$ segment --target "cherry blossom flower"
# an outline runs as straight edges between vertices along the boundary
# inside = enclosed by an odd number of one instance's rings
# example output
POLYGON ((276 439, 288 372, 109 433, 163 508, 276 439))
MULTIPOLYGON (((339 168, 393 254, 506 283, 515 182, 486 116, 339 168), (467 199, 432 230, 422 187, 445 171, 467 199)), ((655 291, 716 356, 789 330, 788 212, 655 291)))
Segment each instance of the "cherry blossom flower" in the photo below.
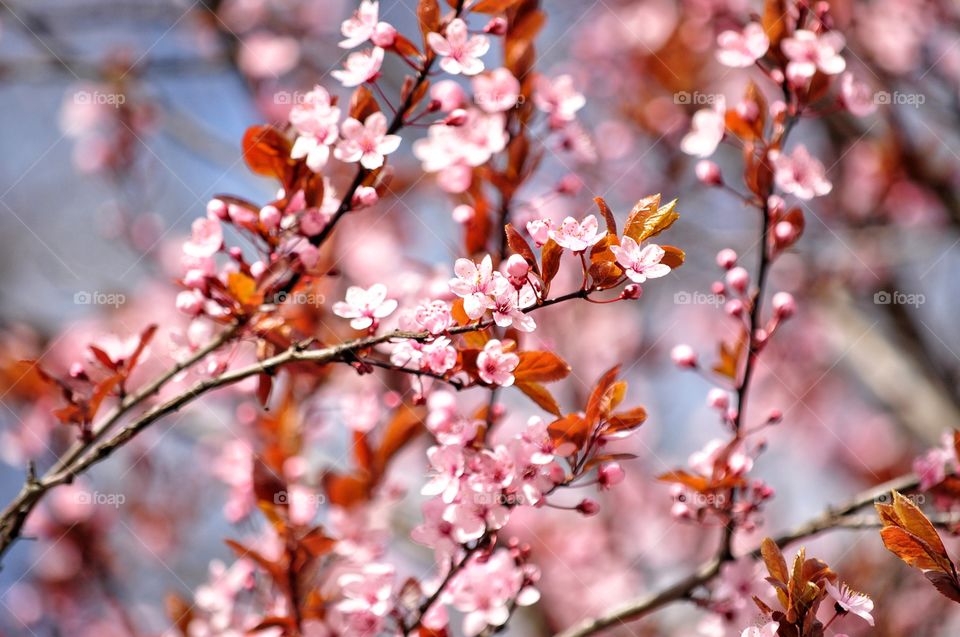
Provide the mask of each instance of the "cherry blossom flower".
POLYGON ((741 637, 776 637, 779 626, 779 622, 770 622, 761 627, 749 627, 742 632, 741 637))
POLYGON ((913 470, 920 478, 920 486, 921 490, 927 490, 943 481, 948 473, 949 464, 956 462, 956 454, 954 448, 952 436, 944 434, 941 446, 932 449, 913 461, 913 470))
POLYGON ((223 234, 220 222, 216 217, 198 218, 193 222, 191 239, 183 244, 183 252, 190 257, 201 259, 211 257, 220 250, 223 244, 223 234))
POLYGON ((495 294, 497 277, 501 276, 498 272, 494 272, 491 255, 486 255, 479 265, 468 259, 460 258, 455 263, 454 270, 457 277, 449 280, 449 287, 451 292, 464 299, 464 311, 473 321, 479 318, 494 304, 489 295, 495 294))
POLYGON ((487 342, 477 358, 477 364, 479 376, 484 382, 505 387, 513 385, 515 379, 512 373, 519 363, 519 356, 511 352, 504 352, 501 340, 492 339, 487 342))
POLYGON ((494 295, 492 307, 494 322, 501 327, 508 327, 513 326, 524 332, 533 332, 536 328, 536 324, 532 316, 523 312, 522 309, 533 305, 537 297, 529 285, 519 290, 508 284, 506 279, 499 279, 502 284, 494 295))
POLYGON ((681 141, 681 150, 688 154, 701 157, 707 157, 713 154, 725 134, 725 104, 720 100, 713 108, 706 108, 698 110, 693 116, 691 123, 691 129, 681 141))
POLYGON ((333 305, 333 312, 340 317, 352 319, 350 324, 353 329, 361 330, 376 326, 379 319, 389 316, 397 307, 397 301, 392 299, 386 299, 387 289, 383 284, 376 283, 367 289, 356 286, 349 287, 346 293, 345 301, 338 302, 333 305))
POLYGON ((455 503, 449 505, 444 512, 444 519, 453 525, 453 536, 460 543, 465 543, 480 538, 488 530, 498 530, 506 524, 509 518, 509 509, 501 503, 502 494, 472 493, 455 503))
POLYGON ((549 114, 551 126, 560 127, 567 123, 574 121, 576 114, 586 103, 585 97, 575 89, 572 76, 565 74, 559 76, 552 80, 544 76, 538 76, 534 86, 534 103, 540 110, 549 114))
POLYGON ((775 182, 783 191, 805 200, 828 194, 832 189, 832 184, 826 179, 824 168, 821 162, 811 155, 803 145, 798 145, 790 155, 780 152, 774 151, 769 154, 773 165, 775 182))
POLYGON ((877 105, 874 93, 867 84, 856 80, 852 73, 847 72, 841 77, 841 98, 844 105, 851 114, 860 117, 868 116, 877 110, 877 105))
POLYGON ((443 58, 440 62, 440 66, 443 70, 452 75, 462 74, 470 76, 480 73, 484 67, 481 57, 488 51, 490 45, 487 37, 482 35, 470 36, 465 22, 459 17, 450 22, 446 29, 446 37, 437 33, 427 33, 427 40, 432 50, 443 58))
POLYGON ((329 146, 337 140, 340 109, 332 105, 331 97, 323 87, 317 86, 306 95, 302 103, 296 104, 291 110, 289 118, 290 122, 298 134, 291 152, 291 157, 295 159, 306 158, 308 167, 316 173, 326 165, 330 152, 329 146))
POLYGON ((347 57, 344 69, 331 71, 331 75, 339 81, 343 86, 348 88, 358 86, 375 78, 378 74, 384 58, 384 49, 377 47, 352 53, 347 57))
POLYGON ((611 245, 610 248, 616 258, 618 263, 623 267, 628 278, 638 283, 643 283, 649 278, 657 278, 667 275, 671 269, 660 261, 665 255, 664 249, 655 244, 650 244, 641 249, 635 240, 628 236, 624 236, 621 241, 621 246, 611 245))
POLYGON ((770 43, 763 28, 759 23, 751 22, 740 32, 730 30, 720 33, 717 38, 719 49, 716 54, 718 61, 723 65, 736 68, 745 68, 751 66, 766 53, 769 48, 770 43))
POLYGON ((411 537, 415 542, 433 549, 439 562, 443 563, 446 558, 454 554, 459 545, 453 536, 454 527, 451 523, 443 519, 443 514, 447 506, 439 499, 431 499, 422 504, 423 522, 411 531, 411 537))
POLYGON ((421 349, 422 355, 422 364, 423 368, 428 370, 435 374, 444 374, 455 366, 457 358, 457 350, 452 346, 449 338, 445 337, 439 337, 433 341, 423 344, 421 349))
POLYGON ((460 447, 451 445, 449 446, 432 446, 427 451, 427 455, 433 474, 430 481, 421 488, 421 494, 431 496, 437 495, 447 504, 452 503, 456 498, 460 489, 461 476, 463 476, 465 467, 464 450, 460 447))
POLYGON ((578 222, 572 217, 567 217, 558 227, 548 230, 548 236, 560 246, 575 252, 581 252, 594 245, 603 238, 605 233, 600 231, 598 222, 595 215, 590 214, 582 222, 578 222))
POLYGON ((443 332, 450 326, 452 319, 450 307, 447 302, 440 300, 435 300, 420 305, 415 309, 414 319, 417 325, 435 335, 443 332))
POLYGON ((510 136, 505 129, 505 116, 501 113, 487 114, 474 107, 464 111, 464 120, 459 126, 436 124, 430 127, 427 138, 418 140, 412 145, 415 156, 423 162, 422 167, 426 172, 440 172, 440 186, 449 192, 464 192, 472 182, 472 167, 483 165, 495 154, 503 150, 510 136))
POLYGON ((846 67, 845 60, 838 53, 845 47, 845 39, 840 33, 833 31, 818 35, 810 30, 800 29, 793 33, 791 37, 784 38, 780 45, 783 52, 789 60, 786 69, 787 78, 796 83, 800 83, 812 77, 818 70, 827 75, 835 75, 843 72, 846 67))
POLYGON ((535 219, 530 221, 526 224, 526 228, 531 237, 534 241, 537 247, 541 247, 550 239, 550 235, 553 225, 551 219, 535 219))
POLYGON ((446 79, 438 82, 431 86, 430 91, 430 97, 439 104, 439 108, 442 112, 449 113, 466 105, 467 97, 462 87, 454 80, 446 79))
POLYGON ((484 561, 472 559, 456 577, 452 584, 449 599, 454 607, 465 614, 463 625, 464 634, 471 637, 479 634, 489 626, 498 627, 506 623, 510 615, 509 603, 514 599, 519 606, 525 606, 536 602, 539 596, 535 589, 528 587, 524 590, 525 576, 524 571, 515 562, 509 551, 496 551, 489 559, 484 561))
POLYGON ((379 47, 388 47, 392 45, 396 36, 396 30, 392 25, 378 20, 379 10, 379 1, 362 0, 360 6, 352 17, 342 22, 341 27, 341 32, 346 38, 338 44, 343 48, 353 48, 369 40, 379 47))
POLYGON ((437 439, 442 445, 465 445, 474 439, 482 421, 462 415, 458 409, 456 399, 450 391, 439 390, 431 393, 427 401, 428 414, 426 422, 426 427, 437 439))
POLYGON ((340 611, 354 612, 366 610, 380 617, 385 616, 390 610, 390 601, 393 591, 394 568, 388 564, 371 563, 363 566, 359 572, 345 573, 336 580, 345 599, 337 604, 340 611))
POLYGON ((508 111, 516 106, 520 95, 521 87, 519 82, 509 69, 501 67, 489 73, 478 75, 473 79, 474 99, 476 103, 483 111, 490 113, 508 111))
POLYGON ((825 585, 827 591, 834 600, 838 608, 843 614, 851 613, 860 617, 866 621, 870 626, 874 626, 874 620, 871 613, 874 608, 874 603, 867 595, 854 591, 848 587, 845 583, 841 583, 839 587, 835 585, 831 582, 827 581, 825 585))
POLYGON ((371 170, 381 167, 384 163, 384 156, 397 150, 401 142, 400 135, 387 134, 388 128, 388 123, 385 115, 381 111, 369 115, 363 124, 353 118, 346 119, 341 126, 341 131, 343 138, 338 144, 334 153, 336 158, 345 162, 354 162, 359 161, 364 168, 371 170))

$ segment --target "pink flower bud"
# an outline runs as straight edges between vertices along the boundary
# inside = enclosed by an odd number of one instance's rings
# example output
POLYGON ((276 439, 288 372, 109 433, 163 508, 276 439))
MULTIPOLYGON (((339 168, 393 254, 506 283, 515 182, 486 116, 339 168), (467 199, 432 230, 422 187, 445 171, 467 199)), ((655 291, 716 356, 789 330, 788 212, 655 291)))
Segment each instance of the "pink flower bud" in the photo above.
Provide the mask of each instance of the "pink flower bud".
POLYGON ((729 393, 719 388, 712 388, 707 395, 707 401, 709 406, 721 410, 726 410, 729 406, 729 393))
POLYGON ((791 243, 796 238, 796 229, 794 225, 787 221, 781 221, 774 226, 774 236, 778 244, 782 245, 791 243))
POLYGON ((514 254, 509 257, 506 263, 506 270, 509 276, 516 279, 521 280, 525 279, 530 268, 529 265, 523 257, 517 254, 514 254))
POLYGON ((641 298, 643 292, 642 287, 638 284, 633 283, 626 286, 621 293, 621 299, 628 300, 636 300, 641 298))
POLYGON ((709 186, 719 186, 723 184, 723 180, 719 166, 715 162, 705 159, 700 161, 696 164, 695 173, 700 182, 709 186))
POLYGON ((724 311, 729 315, 733 317, 739 317, 743 315, 745 307, 742 301, 738 299, 732 299, 725 304, 724 311))
POLYGON ((239 261, 243 261, 243 254, 242 249, 238 246, 233 246, 229 248, 228 253, 232 259, 239 261))
POLYGON ((609 462, 600 466, 598 470, 598 480, 601 488, 608 489, 623 481, 625 477, 625 472, 619 463, 615 462, 609 462))
POLYGON ((586 498, 577 505, 576 510, 588 517, 595 515, 599 512, 600 506, 596 501, 589 498, 586 498))
POLYGON ((716 260, 717 264, 723 269, 728 270, 736 265, 738 255, 734 250, 727 248, 721 250, 717 253, 716 260))
POLYGON ((206 208, 208 215, 225 221, 228 217, 228 208, 226 203, 219 199, 214 198, 209 201, 206 208))
POLYGON ((189 271, 184 275, 183 282, 186 287, 198 289, 206 289, 206 275, 200 270, 194 269, 189 271))
POLYGON ((745 268, 737 266, 729 270, 726 276, 726 283, 734 290, 741 294, 745 293, 750 280, 749 274, 745 268))
POLYGON ((791 317, 795 314, 797 308, 795 299, 790 293, 784 292, 777 292, 772 299, 772 304, 776 317, 781 320, 785 320, 791 317))
POLYGON ((466 95, 461 86, 452 80, 441 80, 432 86, 430 90, 430 97, 440 103, 439 110, 449 113, 459 108, 465 104, 466 100, 466 95))
POLYGON ((385 22, 379 22, 374 29, 374 31, 370 39, 373 44, 382 48, 389 48, 395 43, 397 32, 393 26, 385 22))
POLYGON ((467 120, 467 111, 461 108, 458 108, 451 112, 445 119, 443 123, 449 126, 454 126, 454 127, 463 125, 467 120))
POLYGON ((272 205, 267 205, 260 210, 259 215, 261 224, 269 230, 275 229, 279 227, 282 216, 282 214, 279 209, 272 205))
POLYGON ((498 16, 493 18, 484 26, 483 31, 492 35, 504 35, 506 32, 508 27, 507 22, 503 17, 498 16))
POLYGON ((373 206, 379 201, 379 196, 376 191, 376 189, 370 186, 360 186, 354 193, 351 203, 351 207, 355 210, 357 210, 373 206))
POLYGON ((777 409, 772 409, 768 416, 767 422, 770 424, 776 424, 782 421, 783 417, 783 413, 777 409))
POLYGON ((266 264, 262 261, 259 260, 251 264, 250 268, 251 274, 253 277, 258 279, 266 270, 266 264))
POLYGON ((583 183, 579 176, 573 173, 569 173, 559 180, 556 186, 556 190, 559 194, 571 196, 574 196, 579 193, 583 186, 583 183))
POLYGON ((671 359, 676 365, 682 368, 695 368, 697 365, 697 354, 688 344, 681 344, 674 347, 671 352, 671 359))
POLYGON ((474 218, 476 213, 474 208, 472 206, 465 204, 460 204, 453 209, 452 213, 452 217, 454 221, 460 224, 465 224, 470 222, 474 218))
POLYGON ((179 311, 189 316, 197 316, 202 312, 204 303, 203 297, 195 290, 181 291, 176 298, 176 306, 179 311))
POLYGON ((78 379, 82 379, 86 377, 86 373, 82 364, 78 362, 71 363, 69 370, 69 375, 73 378, 78 379))
POLYGON ((768 207, 768 211, 771 216, 775 218, 782 215, 786 206, 784 199, 778 195, 771 195, 768 199, 767 203, 768 207))

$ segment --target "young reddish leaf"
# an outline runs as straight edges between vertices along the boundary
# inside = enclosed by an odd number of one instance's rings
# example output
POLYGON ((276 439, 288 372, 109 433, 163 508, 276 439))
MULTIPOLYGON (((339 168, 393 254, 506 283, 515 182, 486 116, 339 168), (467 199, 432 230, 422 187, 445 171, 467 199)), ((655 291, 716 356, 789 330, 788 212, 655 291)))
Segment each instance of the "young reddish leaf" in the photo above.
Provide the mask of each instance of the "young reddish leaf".
POLYGON ((513 373, 517 382, 551 382, 563 379, 569 375, 571 368, 562 358, 552 352, 546 351, 527 351, 519 353, 520 361, 513 373))
POLYGON ((547 427, 552 440, 557 447, 568 443, 578 450, 582 448, 586 443, 589 433, 589 428, 585 419, 576 414, 567 414, 567 415, 554 421, 547 427))
POLYGON ((637 203, 628 218, 624 233, 639 243, 659 234, 671 226, 680 217, 675 208, 677 202, 676 198, 663 206, 659 206, 660 194, 642 199, 637 203))
POLYGON ((659 475, 656 479, 661 482, 678 483, 688 487, 698 492, 704 492, 710 488, 709 480, 703 476, 695 475, 681 469, 672 471, 659 475))
POLYGON ((273 384, 273 379, 271 375, 267 374, 259 374, 256 395, 258 402, 263 407, 266 409, 273 384))
POLYGON ((556 400, 545 386, 536 382, 521 382, 517 381, 515 385, 517 388, 539 406, 554 416, 561 417, 561 410, 556 400))
POLYGON ((933 549, 948 562, 947 552, 936 529, 919 508, 899 492, 893 491, 893 507, 904 528, 921 539, 933 549))
POLYGON ((231 272, 228 276, 228 283, 227 288, 231 296, 235 299, 242 305, 250 305, 254 303, 256 299, 256 281, 242 272, 231 272))
POLYGON ((427 43, 427 34, 431 32, 439 32, 441 25, 441 12, 437 0, 420 0, 417 9, 417 15, 423 36, 425 51, 428 55, 432 55, 431 50, 427 43))
POLYGON ((539 275, 540 269, 535 255, 532 249, 524 237, 510 224, 506 224, 505 231, 508 245, 513 252, 522 256, 534 272, 539 275))
POLYGON ((371 474, 375 473, 373 454, 367 434, 365 432, 353 430, 353 443, 352 448, 354 460, 359 468, 366 472, 371 474))
POLYGON ((267 558, 257 551, 231 539, 225 539, 224 542, 236 555, 239 559, 249 559, 253 561, 258 565, 273 579, 275 583, 285 588, 286 586, 286 569, 278 562, 273 561, 267 558))
POLYGON ((925 576, 942 595, 955 602, 960 603, 960 582, 958 582, 957 577, 951 574, 932 571, 924 573, 925 576))
POLYGON ((286 185, 289 181, 290 172, 294 163, 290 158, 291 144, 288 138, 276 129, 270 126, 253 126, 248 128, 243 138, 242 147, 244 159, 251 171, 259 175, 277 178, 286 185))
POLYGON ((643 424, 647 418, 647 413, 644 407, 635 407, 635 408, 613 414, 608 417, 606 426, 603 433, 617 433, 631 430, 643 424))
POLYGON ((86 418, 88 422, 92 421, 98 412, 102 402, 120 383, 123 379, 123 375, 117 374, 105 379, 98 384, 89 402, 86 418))
POLYGON ((126 363, 126 372, 128 376, 131 373, 138 363, 140 357, 154 336, 158 328, 157 324, 152 324, 145 328, 141 333, 137 347, 126 363))
POLYGON ((921 539, 900 527, 889 526, 881 529, 880 533, 884 546, 908 565, 924 571, 943 571, 942 567, 931 548, 924 543, 921 539))
POLYGON ((665 253, 660 262, 674 269, 679 268, 685 261, 685 252, 678 247, 667 245, 661 245, 661 247, 665 253))
POLYGON ((337 540, 328 536, 324 533, 322 528, 314 528, 300 541, 301 545, 309 551, 312 557, 317 558, 330 553, 337 544, 337 540))
POLYGON ((415 408, 403 403, 397 409, 392 419, 386 427, 379 447, 376 452, 375 461, 376 475, 380 475, 385 471, 387 464, 394 455, 423 430, 423 419, 424 413, 422 408, 415 408))
POLYGON ((777 545, 775 541, 768 537, 763 539, 761 546, 761 554, 768 571, 771 577, 785 584, 789 581, 789 575, 787 569, 787 565, 780 549, 777 545))
POLYGON ((89 345, 88 348, 94 355, 98 362, 106 368, 112 371, 116 371, 118 367, 116 363, 110 358, 110 356, 101 349, 93 345, 89 345))
MULTIPOLYGON (((416 58, 420 56, 420 50, 408 39, 397 32, 393 43, 392 48, 403 57, 416 58)), ((406 99, 410 89, 401 93, 401 99, 404 100, 406 99)), ((425 81, 421 84, 428 84, 429 82, 425 81)), ((409 76, 407 77, 413 82, 412 78, 409 76)), ((415 105, 414 101, 411 105, 415 105)))
POLYGON ((732 346, 721 340, 719 347, 719 362, 712 368, 715 372, 721 375, 732 379, 736 378, 738 373, 740 360, 745 348, 745 339, 741 336, 736 343, 732 346))
POLYGON ((541 270, 541 276, 544 282, 545 288, 544 295, 549 288, 550 283, 556 275, 559 270, 563 250, 553 239, 549 239, 544 245, 541 250, 541 259, 542 263, 541 270))
POLYGON ((332 504, 346 508, 350 508, 356 504, 366 501, 369 497, 371 484, 368 476, 344 475, 329 473, 323 476, 323 484, 328 500, 332 504))
POLYGON ((764 4, 764 10, 762 15, 761 24, 770 42, 771 50, 777 49, 780 41, 786 34, 788 10, 786 4, 786 0, 766 0, 764 4))
POLYGON ((594 198, 594 201, 598 207, 598 208, 606 223, 607 232, 615 236, 617 235, 617 227, 615 218, 613 213, 603 198, 598 196, 594 198))
POLYGON ((492 14, 503 13, 521 2, 523 0, 481 0, 471 8, 472 12, 488 14, 492 14))
POLYGON ((355 90, 351 96, 349 108, 349 116, 362 122, 370 115, 380 111, 379 106, 372 92, 364 85, 360 85, 355 90))
POLYGON ((605 415, 609 412, 611 401, 608 392, 614 385, 620 366, 616 365, 605 373, 597 383, 588 399, 586 410, 586 420, 589 427, 593 427, 599 420, 601 416, 605 415))

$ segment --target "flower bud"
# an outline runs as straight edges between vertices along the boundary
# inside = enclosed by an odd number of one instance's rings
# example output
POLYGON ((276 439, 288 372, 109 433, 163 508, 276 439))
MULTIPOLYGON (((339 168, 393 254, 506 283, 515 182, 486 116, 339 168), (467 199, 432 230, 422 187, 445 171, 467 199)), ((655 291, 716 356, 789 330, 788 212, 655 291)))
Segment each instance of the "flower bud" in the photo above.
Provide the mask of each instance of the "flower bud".
POLYGON ((723 269, 728 270, 732 268, 736 265, 738 256, 734 250, 728 248, 720 250, 717 254, 716 259, 717 264, 723 269))
POLYGON ((741 294, 745 293, 750 280, 749 274, 745 268, 737 266, 729 270, 726 276, 726 283, 734 290, 741 294))
POLYGON ((226 220, 228 217, 228 208, 226 203, 220 199, 214 198, 207 203, 206 209, 209 216, 217 218, 221 220, 226 220))
POLYGON ((796 237, 796 229, 794 225, 787 221, 781 221, 776 224, 774 228, 774 238, 779 245, 783 245, 791 243, 796 237))
POLYGON ((351 201, 351 205, 354 210, 357 210, 373 206, 379 201, 379 196, 376 191, 376 189, 370 186, 359 186, 355 192, 351 201))
POLYGON ((559 180, 556 186, 556 190, 559 194, 571 196, 574 196, 579 193, 583 186, 583 183, 579 176, 573 173, 569 173, 559 180))
POLYGON ((466 100, 466 95, 462 87, 452 80, 441 80, 432 86, 430 90, 430 97, 439 103, 439 110, 446 112, 451 112, 465 104, 466 100))
POLYGON ((729 315, 736 318, 742 316, 745 308, 743 302, 738 299, 733 299, 724 304, 724 311, 729 315))
POLYGON ((586 498, 577 505, 576 510, 587 517, 595 515, 599 512, 600 506, 596 501, 589 498, 586 498))
POLYGON ((466 110, 459 108, 451 112, 443 122, 445 125, 457 127, 466 123, 468 115, 466 110))
POLYGON ((529 271, 530 267, 529 265, 523 257, 517 254, 513 254, 508 259, 506 263, 506 270, 509 276, 514 279, 521 280, 525 279, 529 271))
POLYGON ((772 304, 776 318, 783 320, 788 319, 794 315, 796 311, 796 302, 793 296, 787 292, 777 292, 772 299, 772 304))
POLYGON ((711 285, 711 292, 715 295, 721 295, 725 293, 726 288, 723 282, 719 281, 714 281, 711 285))
POLYGON ((506 20, 501 15, 493 18, 484 26, 483 31, 492 35, 496 35, 498 36, 506 34, 508 25, 506 20))
POLYGON ((600 466, 598 470, 598 480, 601 488, 608 489, 623 481, 625 477, 625 472, 619 463, 615 462, 609 462, 600 466))
POLYGON ((705 159, 700 161, 696 164, 695 173, 700 182, 709 186, 719 186, 723 184, 723 180, 719 166, 715 162, 705 159))
POLYGON ((776 424, 782 421, 783 417, 783 413, 778 409, 771 409, 768 416, 767 422, 770 424, 776 424))
POLYGON ((682 368, 695 368, 697 365, 697 354, 688 344, 681 344, 674 347, 671 352, 671 359, 676 365, 682 368))
POLYGON ((621 294, 621 299, 628 300, 636 300, 641 298, 643 292, 642 288, 639 284, 631 283, 624 288, 621 294))
POLYGON ((395 44, 397 32, 393 26, 385 22, 379 22, 374 29, 374 31, 370 38, 372 43, 377 46, 383 48, 389 48, 395 44))
POLYGON ((179 311, 189 316, 197 316, 202 312, 204 304, 204 300, 200 293, 195 290, 190 290, 186 291, 181 291, 176 298, 176 306, 179 311))
POLYGON ((707 403, 712 407, 721 410, 726 410, 729 406, 729 394, 725 390, 718 388, 712 388, 707 395, 707 403))
POLYGON ((282 218, 282 214, 279 209, 272 205, 268 205, 260 209, 259 215, 260 221, 263 226, 269 230, 278 228, 282 218))

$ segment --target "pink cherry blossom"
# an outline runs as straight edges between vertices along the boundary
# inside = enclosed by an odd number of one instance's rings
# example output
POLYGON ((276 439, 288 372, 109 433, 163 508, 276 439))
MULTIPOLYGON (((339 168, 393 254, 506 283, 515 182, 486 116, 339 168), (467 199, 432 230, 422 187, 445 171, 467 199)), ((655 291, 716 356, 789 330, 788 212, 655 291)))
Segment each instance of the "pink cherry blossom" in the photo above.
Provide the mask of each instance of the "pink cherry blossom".
POLYGON ((513 326, 524 332, 533 332, 536 328, 536 324, 532 316, 523 312, 522 310, 535 304, 537 297, 529 285, 519 290, 508 284, 507 279, 500 279, 501 284, 494 295, 492 307, 494 322, 501 327, 508 327, 513 326))
POLYGON ((390 601, 393 591, 394 567, 388 564, 371 563, 365 565, 357 572, 343 574, 336 580, 345 599, 338 604, 339 609, 354 612, 361 610, 368 610, 377 616, 384 617, 390 610, 390 601))
POLYGON ((485 164, 492 156, 505 148, 509 137, 505 127, 505 119, 502 113, 487 114, 473 107, 465 111, 465 119, 462 124, 455 126, 442 123, 431 126, 426 138, 417 140, 413 145, 414 155, 422 161, 422 168, 427 172, 440 172, 440 186, 450 192, 464 192, 472 182, 472 168, 485 164))
POLYGON ((351 53, 347 58, 343 70, 335 70, 330 73, 345 87, 355 87, 373 79, 378 75, 384 58, 384 49, 376 47, 367 50, 351 53))
POLYGON ((913 461, 913 470, 920 478, 921 489, 927 490, 943 481, 948 473, 950 465, 956 462, 956 456, 953 446, 953 440, 951 436, 945 434, 941 446, 933 448, 913 461))
POLYGON ((352 319, 350 324, 353 329, 361 330, 376 326, 378 320, 390 315, 397 307, 397 301, 392 299, 386 299, 387 289, 383 284, 376 283, 367 289, 356 286, 349 287, 346 293, 345 301, 338 302, 333 305, 333 312, 340 317, 352 319))
POLYGON ((418 326, 428 331, 432 334, 440 334, 446 330, 451 325, 452 319, 450 306, 447 302, 439 300, 435 300, 419 305, 415 311, 414 318, 418 326))
POLYGON ((422 504, 423 522, 411 531, 411 538, 417 543, 434 549, 437 559, 442 563, 445 559, 454 554, 460 543, 453 537, 454 527, 451 523, 443 519, 443 514, 447 507, 440 499, 431 499, 422 504))
POLYGON ((566 217, 559 226, 548 231, 549 238, 554 240, 560 246, 575 252, 581 252, 596 244, 604 237, 605 233, 600 230, 595 214, 586 216, 581 223, 572 217, 566 217))
POLYGON ((843 104, 851 114, 860 117, 868 116, 877 110, 877 104, 874 93, 867 84, 857 81, 853 74, 848 72, 843 75, 841 79, 841 97, 843 104))
POLYGON ((526 578, 523 569, 517 565, 509 551, 499 550, 486 560, 471 560, 453 582, 449 597, 451 605, 465 614, 463 622, 463 633, 469 637, 473 637, 479 634, 489 626, 498 627, 506 623, 510 616, 509 603, 515 600, 518 606, 533 604, 539 597, 534 588, 528 587, 529 591, 523 591, 526 578))
POLYGON ((535 219, 530 221, 526 224, 526 228, 531 237, 534 241, 537 247, 541 247, 549 241, 553 225, 551 219, 535 219))
POLYGON ((826 179, 824 168, 821 162, 811 155, 803 145, 798 145, 790 155, 780 152, 771 152, 770 157, 773 164, 775 182, 783 191, 805 200, 828 194, 832 189, 832 184, 826 179))
POLYGON ((555 127, 559 127, 567 123, 574 121, 576 114, 586 103, 585 97, 575 89, 572 76, 565 74, 559 76, 552 80, 544 76, 539 76, 534 85, 534 104, 542 111, 549 114, 551 124, 555 127))
POLYGON ((661 247, 655 244, 650 244, 641 249, 635 240, 628 236, 624 236, 621 241, 621 246, 611 245, 610 248, 616 258, 618 263, 623 267, 628 278, 638 283, 643 283, 649 278, 657 278, 667 275, 670 271, 670 267, 660 262, 666 254, 661 247))
POLYGON ((397 32, 389 23, 378 21, 379 11, 379 1, 362 0, 360 6, 352 17, 342 22, 341 31, 345 39, 338 44, 343 48, 353 48, 371 39, 376 46, 388 47, 392 44, 397 32))
POLYGON ((751 22, 740 32, 730 30, 720 33, 717 38, 719 49, 715 55, 722 65, 737 68, 743 68, 750 67, 768 51, 770 42, 763 28, 759 23, 751 22))
POLYGON ((693 116, 690 130, 681 141, 681 150, 688 154, 701 157, 707 157, 713 154, 725 134, 725 106, 721 100, 711 108, 699 109, 693 116))
POLYGON ((503 345, 500 340, 492 339, 485 344, 484 348, 477 357, 477 365, 480 378, 487 383, 507 387, 513 385, 515 379, 512 373, 519 363, 519 357, 513 352, 504 352, 503 345))
POLYGON ((323 87, 317 86, 306 95, 302 103, 296 104, 291 110, 289 118, 290 122, 298 134, 291 152, 291 157, 295 159, 306 158, 308 167, 316 173, 326 165, 330 152, 330 145, 336 141, 338 136, 338 122, 340 115, 340 109, 332 105, 331 97, 323 87))
POLYGON ((457 350, 452 346, 449 338, 445 337, 440 337, 432 341, 423 344, 421 349, 422 355, 422 364, 423 368, 430 371, 435 374, 444 374, 455 366, 457 359, 457 350))
POLYGON ((223 244, 223 233, 219 219, 215 217, 197 218, 192 225, 192 235, 190 240, 183 244, 183 252, 190 257, 201 259, 211 257, 220 250, 223 244))
POLYGON ((437 439, 442 445, 465 445, 475 438, 482 421, 462 415, 459 410, 454 395, 448 391, 440 390, 432 392, 427 400, 428 414, 426 422, 426 427, 437 439))
POLYGON ((779 622, 770 622, 761 627, 749 627, 742 632, 741 637, 776 637, 779 626, 779 622))
POLYGON ((449 446, 434 446, 427 450, 427 455, 433 474, 430 481, 421 488, 421 494, 431 496, 440 496, 444 503, 452 503, 456 498, 460 490, 461 477, 464 473, 465 466, 464 451, 461 447, 451 445, 449 446))
POLYGON ((388 124, 386 117, 381 111, 369 115, 363 124, 353 118, 346 119, 341 126, 341 131, 343 138, 338 144, 334 153, 336 158, 345 162, 354 162, 359 161, 364 168, 371 170, 381 167, 384 163, 384 156, 397 150, 401 142, 400 135, 387 134, 388 124))
POLYGON ((464 299, 464 309, 469 318, 475 320, 479 318, 494 304, 490 296, 496 292, 496 281, 501 275, 493 270, 491 255, 486 255, 479 265, 468 259, 460 258, 455 263, 454 270, 457 277, 450 279, 449 284, 451 292, 464 299))
POLYGON ((787 78, 796 83, 800 83, 812 77, 818 70, 827 75, 835 75, 843 72, 846 67, 845 59, 838 53, 845 47, 845 39, 840 33, 833 31, 819 35, 809 30, 801 29, 794 32, 792 36, 784 39, 780 45, 783 52, 789 60, 786 69, 787 78))
POLYGON ((500 502, 501 498, 500 494, 468 493, 465 497, 447 507, 444 513, 444 519, 452 524, 454 528, 452 532, 455 539, 460 543, 465 543, 482 537, 485 531, 501 529, 509 520, 509 509, 500 502))
POLYGON ((459 17, 450 22, 446 29, 446 37, 436 33, 427 34, 427 40, 432 50, 443 58, 440 62, 440 67, 445 71, 453 75, 462 74, 470 76, 480 73, 484 67, 481 57, 489 50, 489 41, 486 36, 478 35, 470 36, 466 23, 459 17))
POLYGON ((500 112, 507 111, 515 107, 519 98, 521 89, 519 82, 507 68, 498 68, 490 73, 478 75, 473 79, 474 99, 479 108, 486 112, 500 112))
POLYGON ((874 626, 874 620, 871 614, 874 608, 874 603, 867 595, 854 591, 848 587, 845 583, 841 583, 838 587, 831 582, 827 581, 825 586, 827 591, 844 613, 851 613, 860 617, 866 621, 870 626, 874 626))
POLYGON ((453 80, 446 79, 438 82, 431 86, 430 91, 430 95, 431 99, 436 101, 441 111, 448 113, 465 106, 467 99, 466 94, 460 84, 453 80))

